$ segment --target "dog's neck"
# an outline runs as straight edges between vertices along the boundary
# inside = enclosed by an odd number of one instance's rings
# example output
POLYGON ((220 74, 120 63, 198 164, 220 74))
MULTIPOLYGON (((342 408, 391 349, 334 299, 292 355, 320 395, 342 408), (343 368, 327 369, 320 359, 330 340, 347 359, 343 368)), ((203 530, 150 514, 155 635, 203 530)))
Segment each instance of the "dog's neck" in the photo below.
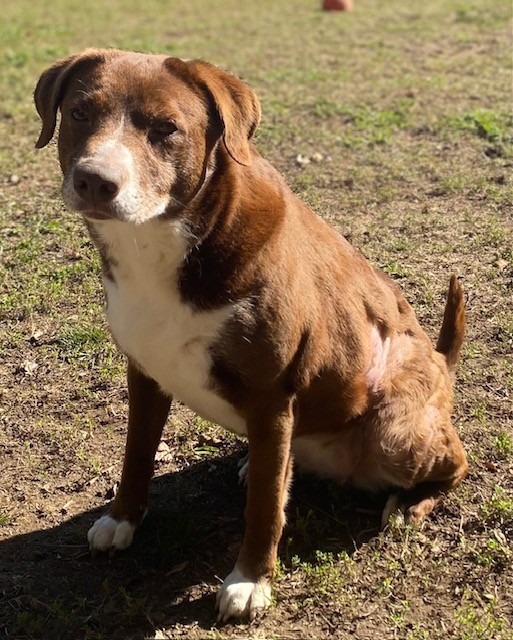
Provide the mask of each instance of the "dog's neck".
POLYGON ((246 276, 256 263, 255 258, 283 224, 283 206, 278 206, 283 200, 283 193, 288 188, 272 167, 257 154, 251 166, 243 166, 235 163, 222 148, 217 154, 215 171, 193 202, 183 213, 182 219, 195 241, 189 248, 180 273, 180 284, 185 297, 201 309, 213 308, 246 295, 246 276), (269 172, 276 173, 277 179, 273 182, 269 181, 269 172))
POLYGON ((197 308, 206 310, 216 308, 247 294, 246 276, 259 253, 283 222, 283 208, 275 206, 288 188, 280 178, 269 182, 269 172, 278 173, 257 153, 251 166, 241 166, 231 159, 223 147, 219 145, 212 160, 208 165, 203 183, 194 198, 180 210, 168 211, 161 216, 139 224, 115 221, 86 221, 89 232, 101 255, 104 277, 114 281, 122 262, 144 270, 146 264, 161 262, 158 268, 160 273, 164 264, 168 274, 175 280, 183 298, 197 308))

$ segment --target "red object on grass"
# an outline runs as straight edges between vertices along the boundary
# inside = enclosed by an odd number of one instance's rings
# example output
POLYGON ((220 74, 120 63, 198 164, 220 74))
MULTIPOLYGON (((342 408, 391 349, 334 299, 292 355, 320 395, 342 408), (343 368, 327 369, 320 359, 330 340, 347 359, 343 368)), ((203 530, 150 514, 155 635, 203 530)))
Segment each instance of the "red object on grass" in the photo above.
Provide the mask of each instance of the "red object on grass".
POLYGON ((353 0, 323 0, 322 9, 326 11, 349 11, 353 10, 353 0))

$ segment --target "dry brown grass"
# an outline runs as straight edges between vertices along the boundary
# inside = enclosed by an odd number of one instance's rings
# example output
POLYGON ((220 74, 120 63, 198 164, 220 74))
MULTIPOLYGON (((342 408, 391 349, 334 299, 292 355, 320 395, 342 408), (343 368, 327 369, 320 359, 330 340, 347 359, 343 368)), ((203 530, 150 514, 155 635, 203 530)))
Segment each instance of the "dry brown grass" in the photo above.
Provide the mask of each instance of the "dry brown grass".
POLYGON ((131 0, 37 3, 5 0, 0 31, 0 223, 1 227, 0 302, 0 635, 20 639, 239 638, 335 638, 363 640, 511 640, 513 612, 513 313, 512 152, 510 2, 434 0, 428 3, 358 1, 352 14, 325 14, 314 0, 246 3, 229 0, 150 0, 142 4, 131 0), (179 407, 166 430, 153 488, 153 507, 132 548, 112 561, 88 558, 85 531, 108 501, 120 474, 126 409, 123 363, 110 341, 103 317, 98 261, 79 220, 63 210, 58 194, 59 176, 54 150, 33 151, 39 125, 30 98, 39 73, 55 58, 89 45, 134 48, 209 59, 245 77, 262 97, 264 118, 256 143, 286 176, 296 192, 343 232, 372 260, 400 282, 432 337, 437 333, 450 271, 459 273, 467 293, 469 327, 457 384, 456 421, 471 458, 471 475, 420 530, 393 526, 378 533, 380 497, 366 496, 305 475, 296 478, 281 550, 274 608, 254 625, 215 626, 213 608, 217 579, 230 569, 241 537, 244 496, 236 481, 236 459, 242 443, 179 407), (309 164, 298 164, 297 154, 313 159, 309 164))

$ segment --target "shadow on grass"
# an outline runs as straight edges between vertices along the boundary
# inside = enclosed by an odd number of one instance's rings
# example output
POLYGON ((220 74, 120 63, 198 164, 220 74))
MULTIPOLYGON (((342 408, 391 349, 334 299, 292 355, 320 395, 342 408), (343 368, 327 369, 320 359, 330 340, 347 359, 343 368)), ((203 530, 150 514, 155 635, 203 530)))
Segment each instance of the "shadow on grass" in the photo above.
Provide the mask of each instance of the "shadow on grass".
MULTIPOLYGON (((87 511, 54 528, 17 536, 0 543, 0 637, 66 640, 86 638, 131 639, 153 637, 156 627, 196 629, 204 638, 215 625, 214 603, 219 580, 231 570, 243 533, 244 492, 237 484, 237 454, 226 458, 210 459, 178 472, 156 478, 152 484, 151 510, 137 533, 132 547, 110 559, 106 556, 90 559, 85 542, 87 529, 102 512, 97 509, 87 511)), ((361 544, 377 534, 382 501, 297 472, 288 507, 289 520, 281 543, 280 556, 285 567, 295 555, 302 561, 313 560, 316 550, 353 553, 361 544)))

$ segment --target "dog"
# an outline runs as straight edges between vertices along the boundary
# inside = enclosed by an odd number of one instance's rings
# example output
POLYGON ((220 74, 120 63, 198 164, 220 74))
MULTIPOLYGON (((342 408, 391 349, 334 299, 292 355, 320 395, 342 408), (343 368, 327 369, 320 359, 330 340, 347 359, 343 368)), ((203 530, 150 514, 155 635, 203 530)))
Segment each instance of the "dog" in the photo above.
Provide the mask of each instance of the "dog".
POLYGON ((217 594, 218 620, 255 615, 269 605, 278 544, 282 533, 293 459, 308 470, 367 489, 389 491, 384 520, 397 508, 413 523, 421 522, 443 495, 467 475, 466 453, 451 422, 453 379, 463 338, 465 319, 463 291, 456 277, 452 275, 439 339, 435 350, 398 286, 373 266, 354 248, 294 195, 278 172, 259 154, 251 140, 262 115, 256 94, 239 79, 206 62, 106 49, 89 49, 55 63, 41 75, 35 91, 35 105, 43 123, 36 148, 47 146, 54 135, 59 108, 58 155, 63 174, 62 196, 68 208, 81 214, 101 257, 108 323, 115 341, 128 360, 129 419, 125 457, 119 489, 108 512, 97 520, 87 534, 92 552, 126 549, 146 512, 155 454, 174 396, 204 417, 248 438, 246 527, 238 559, 217 594))

